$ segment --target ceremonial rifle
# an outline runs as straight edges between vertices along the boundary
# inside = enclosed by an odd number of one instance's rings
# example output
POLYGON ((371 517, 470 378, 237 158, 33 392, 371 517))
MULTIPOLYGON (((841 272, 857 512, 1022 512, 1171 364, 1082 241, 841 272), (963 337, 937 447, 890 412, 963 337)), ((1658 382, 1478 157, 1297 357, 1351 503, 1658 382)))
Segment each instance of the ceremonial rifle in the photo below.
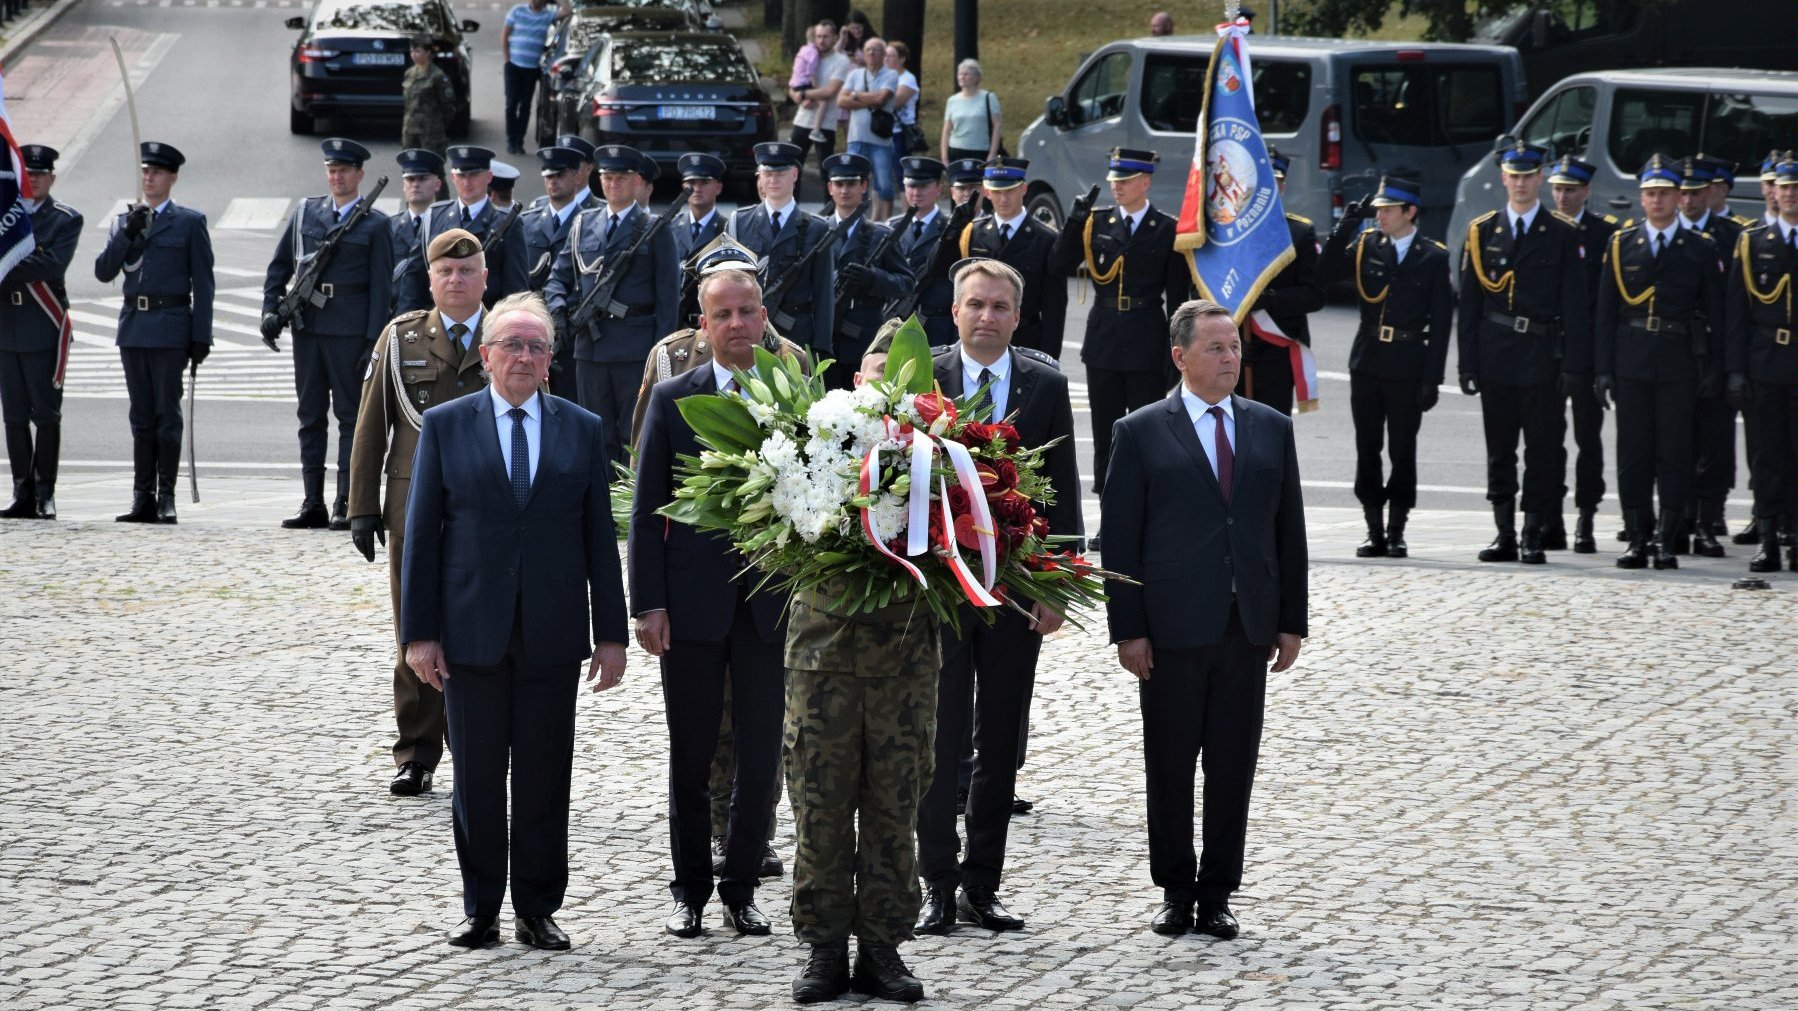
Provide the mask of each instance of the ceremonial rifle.
MULTIPOLYGON (((871 252, 864 265, 875 269, 910 225, 917 213, 916 207, 909 207, 899 223, 890 227, 887 233, 871 252)), ((860 338, 860 328, 846 322, 847 305, 851 298, 851 293, 847 291, 844 275, 839 271, 836 281, 833 319, 844 336, 854 340, 860 338)))
POLYGON ((830 247, 858 221, 862 219, 867 206, 865 202, 855 210, 851 216, 838 222, 821 240, 808 250, 765 290, 763 302, 777 331, 785 335, 796 321, 796 316, 781 309, 781 304, 788 292, 804 277, 808 274, 811 263, 823 251, 830 247))
POLYGON ((648 225, 640 230, 630 246, 605 265, 604 270, 588 293, 568 316, 567 331, 571 335, 585 332, 586 328, 596 323, 601 312, 616 318, 627 318, 629 307, 616 300, 615 293, 643 246, 684 207, 690 186, 683 186, 681 195, 661 214, 651 219, 648 225))
MULTIPOLYGON (((360 199, 348 217, 324 236, 310 255, 301 257, 304 265, 284 296, 279 300, 273 314, 279 320, 272 334, 265 332, 262 338, 264 344, 272 351, 280 351, 276 342, 281 328, 287 328, 298 334, 303 326, 300 314, 305 307, 322 308, 332 296, 321 290, 320 279, 334 257, 341 239, 373 210, 373 205, 389 181, 387 175, 382 175, 368 195, 360 199)), ((300 256, 300 238, 296 219, 294 254, 300 256)))

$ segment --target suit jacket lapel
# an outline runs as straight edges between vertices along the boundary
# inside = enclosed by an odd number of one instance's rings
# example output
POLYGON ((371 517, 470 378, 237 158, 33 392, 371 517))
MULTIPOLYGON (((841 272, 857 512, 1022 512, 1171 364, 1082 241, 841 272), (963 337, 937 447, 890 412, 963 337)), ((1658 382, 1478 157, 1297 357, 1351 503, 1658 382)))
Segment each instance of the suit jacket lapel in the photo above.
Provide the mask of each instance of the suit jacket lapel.
MULTIPOLYGON (((429 353, 453 368, 460 369, 461 350, 456 347, 454 337, 449 334, 439 311, 433 308, 423 320, 419 331, 429 353)), ((406 334, 402 333, 401 337, 403 342, 406 334)), ((404 346, 402 342, 402 354, 404 353, 404 346)))
POLYGON ((1248 458, 1253 445, 1251 440, 1259 430, 1253 418, 1253 411, 1246 407, 1249 402, 1240 396, 1232 395, 1232 405, 1235 428, 1235 439, 1232 449, 1234 462, 1232 502, 1234 501, 1234 493, 1242 487, 1243 461, 1248 458))
MULTIPOLYGON (((539 487, 545 482, 557 443, 560 428, 559 409, 550 396, 540 392, 539 458, 536 472, 532 480, 526 500, 525 508, 529 507, 539 487)), ((599 478, 609 483, 611 475, 607 473, 599 478)))
POLYGON ((1181 392, 1177 389, 1166 401, 1166 420, 1175 439, 1188 454, 1193 464, 1202 475, 1201 480, 1222 500, 1221 490, 1207 455, 1199 439, 1193 422, 1187 412, 1181 392))
POLYGON ((484 461, 480 466, 490 471, 493 476, 489 479, 501 482, 494 487, 506 489, 504 498, 509 502, 513 501, 510 491, 511 481, 498 441, 498 431, 491 395, 484 390, 466 398, 470 403, 470 409, 475 417, 474 432, 476 456, 484 461))
POLYGON ((960 347, 958 342, 949 353, 938 356, 933 369, 937 383, 945 394, 953 398, 961 398, 964 394, 964 383, 961 364, 960 347))

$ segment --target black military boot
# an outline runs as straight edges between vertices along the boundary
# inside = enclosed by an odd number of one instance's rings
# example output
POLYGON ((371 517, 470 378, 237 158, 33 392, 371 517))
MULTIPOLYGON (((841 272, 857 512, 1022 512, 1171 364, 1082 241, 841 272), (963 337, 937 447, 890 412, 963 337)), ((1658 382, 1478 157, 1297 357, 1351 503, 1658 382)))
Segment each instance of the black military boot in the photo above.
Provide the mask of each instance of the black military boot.
POLYGON ((157 483, 156 506, 156 522, 163 524, 177 524, 175 495, 180 457, 180 441, 160 441, 157 450, 156 479, 157 483))
POLYGON ((118 522, 148 523, 157 521, 156 501, 153 492, 155 478, 156 444, 153 438, 136 437, 133 441, 133 498, 131 510, 114 518, 118 522))
MULTIPOLYGON (((1664 522, 1657 526, 1657 540, 1667 555, 1691 555, 1691 534, 1696 525, 1695 515, 1688 511, 1681 515, 1671 518, 1671 522, 1664 522)), ((1665 521, 1669 518, 1663 517, 1665 521)))
POLYGON ((5 509, 0 511, 0 519, 36 518, 36 489, 32 442, 29 424, 11 424, 4 427, 7 454, 13 479, 13 502, 5 509))
POLYGON ((1493 513, 1498 535, 1490 545, 1479 552, 1478 559, 1483 562, 1508 562, 1517 561, 1519 556, 1515 520, 1515 504, 1511 501, 1493 503, 1493 513))
MULTIPOLYGON (((1548 521, 1545 514, 1535 513, 1526 513, 1521 542, 1517 557, 1522 564, 1537 565, 1546 563, 1544 539, 1544 532, 1548 521)), ((1563 546, 1565 541, 1563 530, 1563 546)))
POLYGON ((923 1000, 924 990, 920 981, 911 975, 895 947, 862 941, 858 945, 857 957, 850 984, 856 992, 891 1000, 913 1003, 923 1000))
POLYGON ((1388 553, 1388 542, 1383 530, 1382 515, 1382 508, 1378 506, 1364 506, 1364 514, 1368 531, 1368 535, 1364 543, 1357 547, 1355 553, 1357 558, 1367 558, 1386 557, 1388 553))
POLYGON ((1387 533, 1387 557, 1403 559, 1408 557, 1408 547, 1405 537, 1405 530, 1408 518, 1408 511, 1394 507, 1390 511, 1387 533))
POLYGON ((1587 507, 1580 508, 1573 539, 1573 552, 1581 554, 1596 554, 1596 543, 1594 531, 1595 515, 1596 509, 1587 507))
POLYGON ((792 984, 792 996, 796 1003, 807 1004, 835 1000, 850 989, 849 961, 846 940, 825 944, 812 945, 809 957, 799 976, 792 984))
POLYGON ((1761 523, 1760 517, 1756 516, 1751 518, 1748 524, 1741 530, 1735 533, 1731 538, 1734 543, 1740 545, 1751 545, 1764 543, 1760 527, 1761 523))
POLYGON ((1673 546, 1679 537, 1678 531, 1682 530, 1687 522, 1683 515, 1664 512, 1657 527, 1657 535, 1650 546, 1650 557, 1653 568, 1657 570, 1676 570, 1679 566, 1673 546))
POLYGON ((1561 551, 1569 548, 1563 514, 1558 506, 1556 512, 1545 514, 1541 535, 1541 548, 1545 551, 1561 551))
POLYGON ((60 447, 60 425, 40 426, 37 431, 34 465, 36 484, 36 506, 38 518, 52 520, 57 519, 54 493, 59 469, 60 447))
POLYGON ((1723 503, 1701 503, 1692 536, 1692 551, 1695 555, 1714 558, 1724 557, 1726 552, 1715 533, 1716 526, 1722 522, 1723 503))
POLYGON ((330 515, 328 529, 335 531, 348 531, 350 526, 347 510, 348 484, 348 471, 340 467, 337 472, 336 495, 330 515))
POLYGON ((1648 532, 1651 526, 1644 514, 1626 515, 1626 527, 1632 534, 1628 547, 1616 560, 1616 567, 1623 569, 1642 569, 1648 565, 1648 532))
POLYGON ((1779 572, 1781 568, 1780 549, 1777 531, 1778 523, 1772 520, 1762 523, 1760 517, 1755 517, 1751 522, 1750 526, 1763 532, 1759 550, 1749 561, 1749 571, 1755 573, 1779 572))
POLYGON ((324 475, 323 471, 305 471, 303 475, 305 497, 298 513, 294 516, 280 522, 283 529, 327 529, 330 524, 330 517, 325 508, 322 497, 323 493, 324 475))

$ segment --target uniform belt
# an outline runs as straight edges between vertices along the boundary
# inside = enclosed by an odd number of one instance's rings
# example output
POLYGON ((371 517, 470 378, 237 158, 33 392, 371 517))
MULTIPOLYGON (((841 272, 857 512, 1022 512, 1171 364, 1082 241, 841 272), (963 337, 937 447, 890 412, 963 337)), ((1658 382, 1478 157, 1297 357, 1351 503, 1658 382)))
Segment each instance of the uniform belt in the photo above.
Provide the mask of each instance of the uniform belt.
POLYGON ((847 304, 848 309, 870 309, 880 310, 886 305, 886 300, 872 297, 852 298, 847 304))
POLYGON ((1683 336, 1690 332, 1688 323, 1655 315, 1645 315, 1643 316, 1626 316, 1623 321, 1631 328, 1650 333, 1664 333, 1676 336, 1683 336))
POLYGON ((1502 313, 1495 310, 1489 310, 1485 317, 1487 321, 1497 324, 1515 332, 1533 334, 1540 336, 1552 336, 1557 333, 1560 325, 1558 320, 1535 320, 1525 316, 1502 313))
MULTIPOLYGON (((10 287, 5 289, 0 289, 3 293, 0 297, 7 303, 15 306, 24 305, 31 299, 31 294, 23 287, 10 287)), ((47 282, 50 290, 60 303, 67 303, 66 289, 60 281, 47 282)))
POLYGON ((1790 325, 1782 327, 1756 327, 1757 336, 1769 336, 1776 345, 1787 346, 1792 344, 1794 327, 1790 325))
POLYGON ((190 295, 186 294, 174 295, 143 295, 127 296, 127 304, 139 311, 146 311, 174 307, 186 307, 190 305, 190 295))
POLYGON ((1094 308, 1121 313, 1155 311, 1160 312, 1162 303, 1160 293, 1146 295, 1132 296, 1119 293, 1114 300, 1107 299, 1102 292, 1095 300, 1094 308))
POLYGON ((1387 326, 1380 326, 1374 331, 1378 341, 1384 343, 1408 343, 1425 341, 1428 335, 1427 330, 1410 330, 1387 326))
POLYGON ((371 286, 366 283, 345 283, 325 282, 318 285, 318 290, 328 298, 342 296, 365 295, 369 292, 371 286))
POLYGON ((623 314, 605 312, 608 317, 614 319, 620 319, 640 317, 645 315, 652 314, 656 307, 654 303, 647 304, 625 305, 623 314))

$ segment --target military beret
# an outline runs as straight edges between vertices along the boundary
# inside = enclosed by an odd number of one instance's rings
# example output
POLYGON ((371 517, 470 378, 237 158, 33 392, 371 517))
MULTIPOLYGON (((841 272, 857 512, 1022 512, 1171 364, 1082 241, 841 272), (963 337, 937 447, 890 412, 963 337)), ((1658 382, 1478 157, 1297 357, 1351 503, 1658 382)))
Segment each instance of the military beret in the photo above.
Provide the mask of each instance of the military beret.
POLYGON ((360 168, 373 154, 364 146, 354 141, 343 138, 329 138, 320 145, 326 165, 338 163, 350 164, 360 168))
POLYGON ((470 232, 460 228, 452 228, 434 237, 427 250, 427 264, 441 258, 461 259, 471 257, 483 251, 482 242, 470 232))
POLYGON ((22 145, 20 149, 25 168, 29 172, 53 172, 56 160, 60 157, 60 152, 46 145, 36 144, 22 145))
POLYGON ((178 171, 185 161, 185 156, 171 145, 159 142, 142 142, 140 146, 140 161, 142 165, 164 168, 173 171, 178 171))

